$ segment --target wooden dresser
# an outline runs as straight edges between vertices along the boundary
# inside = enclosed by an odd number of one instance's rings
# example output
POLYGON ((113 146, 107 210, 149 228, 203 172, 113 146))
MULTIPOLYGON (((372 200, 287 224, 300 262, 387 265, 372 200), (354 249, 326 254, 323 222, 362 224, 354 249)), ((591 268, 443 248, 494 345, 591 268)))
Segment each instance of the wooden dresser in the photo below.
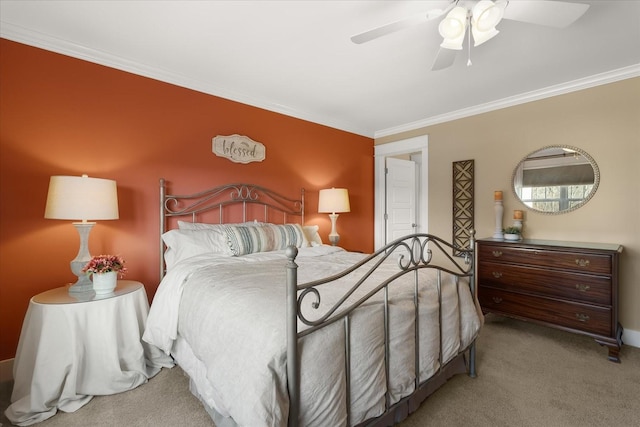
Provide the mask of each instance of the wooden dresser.
POLYGON ((609 348, 608 359, 619 363, 619 351, 622 344, 621 337, 623 328, 618 322, 618 264, 622 246, 611 244, 585 243, 544 240, 525 240, 514 242, 492 239, 479 239, 477 255, 478 296, 483 312, 490 312, 522 320, 526 320, 593 337, 597 342, 609 348))

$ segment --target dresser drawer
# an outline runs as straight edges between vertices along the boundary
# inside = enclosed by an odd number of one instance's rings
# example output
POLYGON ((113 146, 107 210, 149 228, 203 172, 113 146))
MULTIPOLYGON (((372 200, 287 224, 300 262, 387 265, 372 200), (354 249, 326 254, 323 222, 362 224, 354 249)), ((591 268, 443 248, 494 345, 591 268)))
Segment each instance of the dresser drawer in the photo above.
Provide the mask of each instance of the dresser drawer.
POLYGON ((478 267, 478 280, 480 284, 506 290, 517 290, 526 293, 530 293, 602 305, 612 305, 611 289, 613 284, 608 276, 596 276, 541 268, 489 262, 482 262, 478 267))
POLYGON ((478 257, 484 261, 496 261, 523 264, 553 268, 566 269, 578 272, 597 274, 611 274, 611 257, 606 255, 587 253, 578 251, 574 252, 531 248, 510 247, 506 245, 486 245, 484 244, 479 247, 478 257))
POLYGON ((604 335, 612 335, 612 316, 611 309, 607 307, 590 306, 566 301, 552 300, 546 298, 519 294, 491 288, 479 286, 479 300, 483 309, 500 314, 504 314, 526 319, 530 319, 570 328, 590 333, 604 335))

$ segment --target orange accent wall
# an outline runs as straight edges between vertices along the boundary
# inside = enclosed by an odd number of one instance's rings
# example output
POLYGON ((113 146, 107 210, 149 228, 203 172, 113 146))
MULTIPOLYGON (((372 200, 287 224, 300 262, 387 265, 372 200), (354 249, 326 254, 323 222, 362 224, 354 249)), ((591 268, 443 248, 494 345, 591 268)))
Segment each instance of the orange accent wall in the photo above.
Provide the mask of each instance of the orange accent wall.
POLYGON ((1 39, 0 50, 0 361, 14 357, 24 316, 31 296, 76 280, 69 267, 79 248, 79 238, 71 222, 43 219, 49 178, 53 175, 87 175, 117 180, 120 220, 99 221, 91 233, 89 245, 92 254, 115 253, 125 257, 129 271, 126 278, 143 282, 151 300, 158 285, 158 180, 164 176, 173 193, 186 193, 229 182, 258 183, 296 197, 301 186, 306 190, 306 223, 320 225, 321 236, 327 241, 330 228, 329 216, 317 213, 318 189, 334 186, 349 188, 352 212, 340 215, 338 226, 342 247, 365 252, 373 251, 374 183, 373 140, 368 138, 54 53, 1 39), (210 141, 217 135, 230 135, 238 133, 266 145, 266 159, 260 163, 238 164, 212 154, 210 141))

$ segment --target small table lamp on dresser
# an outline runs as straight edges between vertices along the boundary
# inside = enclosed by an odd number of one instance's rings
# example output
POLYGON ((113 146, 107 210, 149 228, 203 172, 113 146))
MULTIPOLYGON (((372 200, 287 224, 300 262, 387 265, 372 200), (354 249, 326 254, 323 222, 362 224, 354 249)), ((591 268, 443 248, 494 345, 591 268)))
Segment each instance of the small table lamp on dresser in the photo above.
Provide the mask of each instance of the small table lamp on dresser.
POLYGON ((50 180, 44 218, 68 220, 78 220, 82 222, 73 222, 80 236, 80 247, 76 258, 70 262, 71 269, 78 279, 69 289, 69 293, 80 293, 92 291, 92 283, 82 269, 91 259, 88 247, 89 234, 95 223, 87 220, 110 220, 119 219, 116 182, 108 179, 93 178, 83 175, 82 177, 70 176, 52 176, 50 180))

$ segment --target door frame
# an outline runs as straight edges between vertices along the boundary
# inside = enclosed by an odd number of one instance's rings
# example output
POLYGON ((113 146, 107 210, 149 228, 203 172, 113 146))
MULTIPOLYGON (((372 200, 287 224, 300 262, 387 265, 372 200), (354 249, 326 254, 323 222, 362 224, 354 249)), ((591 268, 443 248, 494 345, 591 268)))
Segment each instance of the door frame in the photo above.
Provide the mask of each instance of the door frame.
POLYGON ((421 136, 410 138, 403 140, 374 146, 374 193, 375 197, 374 216, 374 246, 376 250, 384 246, 386 238, 386 226, 384 217, 386 202, 386 179, 385 175, 386 161, 386 157, 407 154, 420 153, 421 161, 417 163, 420 170, 420 182, 416 189, 417 193, 416 198, 419 209, 419 216, 417 220, 418 227, 417 232, 424 233, 428 233, 428 135, 421 135, 421 136))

